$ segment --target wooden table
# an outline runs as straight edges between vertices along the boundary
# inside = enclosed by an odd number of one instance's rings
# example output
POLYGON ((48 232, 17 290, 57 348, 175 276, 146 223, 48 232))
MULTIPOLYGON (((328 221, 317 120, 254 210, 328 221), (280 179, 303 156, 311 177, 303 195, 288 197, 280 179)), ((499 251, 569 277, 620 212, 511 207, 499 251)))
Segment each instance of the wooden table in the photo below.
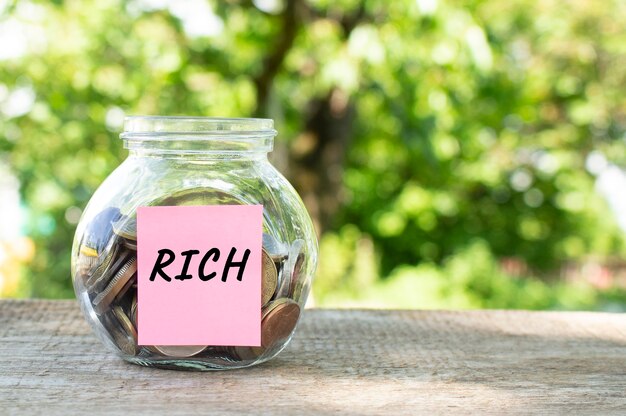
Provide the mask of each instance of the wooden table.
POLYGON ((507 311, 404 311, 308 310, 291 345, 273 361, 250 369, 203 373, 151 369, 128 364, 102 348, 83 318, 75 301, 21 301, 1 300, 0 305, 0 414, 125 414, 134 416, 140 414, 303 414, 393 415, 398 414, 626 414, 626 316, 617 314, 507 311))

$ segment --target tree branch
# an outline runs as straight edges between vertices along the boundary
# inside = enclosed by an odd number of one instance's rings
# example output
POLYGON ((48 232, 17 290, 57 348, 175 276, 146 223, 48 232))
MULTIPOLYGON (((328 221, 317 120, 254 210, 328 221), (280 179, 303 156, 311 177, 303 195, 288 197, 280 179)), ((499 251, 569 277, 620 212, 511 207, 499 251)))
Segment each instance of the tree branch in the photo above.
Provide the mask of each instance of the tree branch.
POLYGON ((348 38, 350 34, 358 24, 362 22, 365 19, 366 15, 365 1, 364 0, 360 2, 358 9, 351 14, 345 15, 342 18, 339 22, 342 27, 345 38, 348 38))
POLYGON ((267 116, 268 98, 274 79, 282 65, 287 54, 292 47, 299 28, 301 24, 301 20, 299 14, 300 0, 288 0, 284 10, 281 14, 282 20, 282 26, 280 31, 274 44, 275 46, 273 50, 264 60, 261 72, 253 78, 257 94, 257 106, 255 112, 257 116, 267 116))

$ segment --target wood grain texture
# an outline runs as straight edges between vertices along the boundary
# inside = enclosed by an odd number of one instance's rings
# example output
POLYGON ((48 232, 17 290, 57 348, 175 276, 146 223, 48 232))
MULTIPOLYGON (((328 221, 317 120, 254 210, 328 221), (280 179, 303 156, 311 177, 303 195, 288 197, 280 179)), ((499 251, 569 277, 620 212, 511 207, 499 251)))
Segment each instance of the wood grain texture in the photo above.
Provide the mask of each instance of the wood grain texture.
POLYGON ((0 414, 165 414, 339 414, 343 415, 410 414, 626 414, 626 316, 617 314, 505 311, 416 311, 308 310, 291 345, 273 361, 250 369, 205 373, 150 369, 125 363, 103 348, 91 332, 74 301, 21 301, 1 300, 0 305, 0 414))

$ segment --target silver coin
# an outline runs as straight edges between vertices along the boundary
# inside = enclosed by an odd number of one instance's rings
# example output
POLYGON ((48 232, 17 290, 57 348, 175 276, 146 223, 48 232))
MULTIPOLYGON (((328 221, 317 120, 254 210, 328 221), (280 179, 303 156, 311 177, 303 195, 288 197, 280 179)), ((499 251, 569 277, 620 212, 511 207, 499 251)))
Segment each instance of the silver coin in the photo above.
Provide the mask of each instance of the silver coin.
POLYGON ((128 261, 129 257, 128 255, 121 255, 115 257, 108 267, 103 273, 98 276, 95 271, 93 277, 98 277, 88 289, 91 294, 96 295, 102 292, 111 281, 117 273, 124 265, 128 261))
POLYGON ((297 276, 294 275, 298 257, 302 254, 304 246, 304 241, 301 239, 296 239, 290 246, 288 257, 284 265, 282 284, 277 292, 276 298, 287 297, 291 297, 297 282, 297 276))
POLYGON ((263 233, 262 241, 263 247, 267 252, 270 256, 274 262, 281 262, 287 258, 288 252, 286 244, 282 243, 274 237, 267 233, 263 233))
POLYGON ((137 230, 136 218, 127 216, 123 216, 113 223, 113 232, 117 235, 127 240, 137 241, 137 230))
POLYGON ((113 237, 104 250, 98 255, 98 264, 93 272, 86 281, 85 284, 89 291, 93 293, 99 288, 105 286, 107 282, 103 280, 110 276, 108 273, 114 264, 118 267, 120 267, 119 262, 118 253, 121 249, 117 243, 117 238, 113 237))
POLYGON ((129 281, 134 278, 137 270, 137 264, 136 257, 131 256, 117 272, 103 291, 98 294, 93 301, 94 308, 97 313, 104 313, 109 307, 114 299, 124 293, 122 289, 126 288, 129 281))
POLYGON ((128 249, 136 252, 137 250, 137 242, 132 240, 128 240, 124 239, 123 242, 124 247, 128 249))
POLYGON ((189 357, 196 355, 204 351, 207 347, 206 345, 202 346, 152 346, 155 350, 165 356, 182 358, 189 357))
POLYGON ((82 237, 81 245, 91 249, 99 253, 102 251, 109 241, 112 233, 112 223, 116 221, 120 216, 120 210, 116 207, 107 207, 94 216, 92 220, 87 225, 84 233, 82 237))

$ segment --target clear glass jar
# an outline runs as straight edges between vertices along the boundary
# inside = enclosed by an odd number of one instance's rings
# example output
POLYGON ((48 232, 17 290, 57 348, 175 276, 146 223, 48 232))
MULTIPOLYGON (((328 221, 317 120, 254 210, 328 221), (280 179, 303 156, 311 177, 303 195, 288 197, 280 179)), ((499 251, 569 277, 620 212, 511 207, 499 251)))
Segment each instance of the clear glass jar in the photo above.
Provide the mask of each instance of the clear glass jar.
MULTIPOLYGON (((272 150, 274 136, 273 121, 266 119, 233 119, 182 117, 139 116, 126 118, 124 132, 120 135, 130 155, 99 187, 88 204, 77 227, 72 252, 72 276, 75 292, 87 321, 105 345, 126 360, 140 365, 208 370, 245 367, 266 361, 277 355, 291 339, 306 302, 317 261, 317 242, 311 221, 301 200, 291 185, 268 161, 267 153, 272 150), (260 271, 261 310, 257 312, 261 330, 260 345, 139 345, 138 340, 138 318, 148 292, 138 282, 137 263, 141 267, 142 246, 147 247, 137 236, 137 212, 139 207, 241 206, 262 205, 262 245, 259 249, 260 271)), ((191 281, 173 280, 168 287, 181 287, 191 281)), ((231 275, 225 285, 237 285, 237 280, 231 275)), ((218 278, 210 282, 217 285, 218 278)), ((205 319, 221 319, 214 316, 205 319)))

